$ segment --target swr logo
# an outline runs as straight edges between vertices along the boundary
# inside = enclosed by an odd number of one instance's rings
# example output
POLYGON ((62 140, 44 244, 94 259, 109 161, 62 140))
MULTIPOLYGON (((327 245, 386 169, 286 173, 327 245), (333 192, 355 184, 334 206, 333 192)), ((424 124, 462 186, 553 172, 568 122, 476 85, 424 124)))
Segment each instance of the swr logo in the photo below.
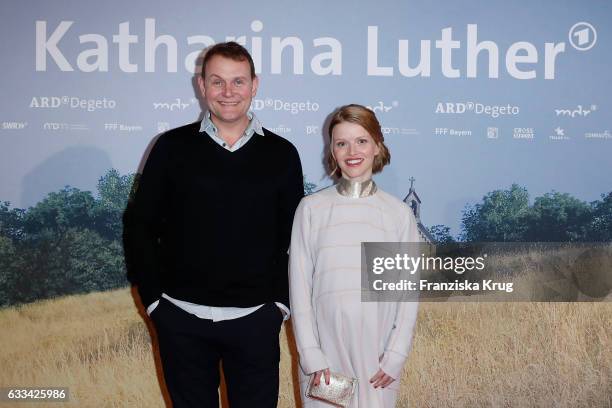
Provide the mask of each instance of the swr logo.
POLYGON ((7 130, 20 130, 24 129, 27 125, 29 123, 25 122, 2 122, 2 129, 7 130))

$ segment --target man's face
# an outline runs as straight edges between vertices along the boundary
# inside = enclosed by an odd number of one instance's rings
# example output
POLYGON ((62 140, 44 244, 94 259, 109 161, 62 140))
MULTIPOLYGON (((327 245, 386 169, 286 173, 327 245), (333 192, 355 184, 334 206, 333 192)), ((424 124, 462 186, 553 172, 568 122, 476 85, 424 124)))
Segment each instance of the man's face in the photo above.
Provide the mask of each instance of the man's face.
POLYGON ((249 110, 252 98, 256 95, 258 84, 258 78, 251 79, 249 61, 236 61, 216 54, 208 62, 205 68, 205 78, 199 77, 198 82, 201 92, 205 99, 211 114, 211 118, 215 124, 220 125, 224 124, 231 125, 244 121, 248 121, 246 114, 249 110))

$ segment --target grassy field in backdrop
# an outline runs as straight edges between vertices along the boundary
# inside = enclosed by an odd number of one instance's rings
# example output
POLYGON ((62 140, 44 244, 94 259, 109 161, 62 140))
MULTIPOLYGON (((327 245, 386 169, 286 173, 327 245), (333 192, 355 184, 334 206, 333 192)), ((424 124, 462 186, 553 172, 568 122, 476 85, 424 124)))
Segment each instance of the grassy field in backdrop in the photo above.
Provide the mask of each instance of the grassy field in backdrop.
MULTIPOLYGON (((612 303, 421 303, 412 351, 404 370, 398 407, 612 407, 612 303)), ((149 330, 137 310, 129 288, 115 291, 54 299, 0 310, 0 386, 70 387, 70 403, 13 403, 19 407, 164 407, 164 400, 160 388, 149 330)), ((294 348, 290 346, 286 325, 281 332, 281 381, 279 407, 295 407, 299 393, 295 382, 297 366, 294 348)))

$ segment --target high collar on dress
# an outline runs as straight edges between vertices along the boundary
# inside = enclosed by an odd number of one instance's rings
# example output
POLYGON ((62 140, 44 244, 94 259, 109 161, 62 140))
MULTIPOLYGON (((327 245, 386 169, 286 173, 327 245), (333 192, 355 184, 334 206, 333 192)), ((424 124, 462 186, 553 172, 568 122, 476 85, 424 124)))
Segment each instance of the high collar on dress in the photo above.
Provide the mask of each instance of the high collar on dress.
POLYGON ((358 198, 367 197, 373 195, 377 191, 377 187, 374 181, 371 179, 361 182, 356 181, 352 181, 341 177, 336 185, 336 189, 340 195, 351 198, 358 198))

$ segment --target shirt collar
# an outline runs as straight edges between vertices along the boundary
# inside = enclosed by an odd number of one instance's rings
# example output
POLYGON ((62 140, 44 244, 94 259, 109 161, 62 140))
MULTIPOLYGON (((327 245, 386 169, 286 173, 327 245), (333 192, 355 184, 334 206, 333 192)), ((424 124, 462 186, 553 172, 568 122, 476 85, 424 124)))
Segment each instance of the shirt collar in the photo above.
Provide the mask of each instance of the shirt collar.
MULTIPOLYGON (((249 110, 247 113, 247 116, 249 120, 249 123, 242 136, 250 136, 255 133, 262 136, 264 135, 263 127, 261 123, 253 112, 249 110)), ((201 123, 199 132, 205 132, 212 136, 219 137, 217 128, 212 121, 210 111, 207 111, 201 123)))

